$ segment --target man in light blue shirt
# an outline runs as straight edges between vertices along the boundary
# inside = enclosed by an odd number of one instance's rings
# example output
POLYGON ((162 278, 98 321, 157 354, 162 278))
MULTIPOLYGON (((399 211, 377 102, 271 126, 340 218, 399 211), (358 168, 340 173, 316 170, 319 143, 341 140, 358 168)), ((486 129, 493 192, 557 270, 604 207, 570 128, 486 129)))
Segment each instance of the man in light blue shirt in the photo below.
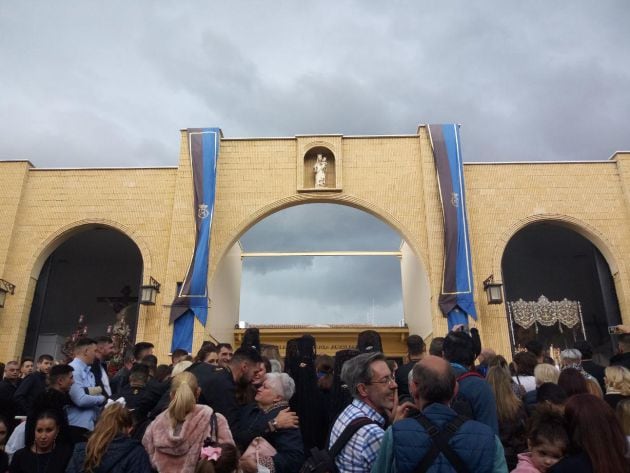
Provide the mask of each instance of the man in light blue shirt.
POLYGON ((73 361, 68 364, 74 368, 74 381, 69 394, 74 405, 68 408, 68 419, 72 432, 73 439, 77 442, 84 441, 87 434, 93 430, 95 423, 107 398, 101 394, 101 388, 97 388, 94 376, 91 370, 91 366, 95 359, 96 341, 89 338, 81 338, 76 342, 73 361))

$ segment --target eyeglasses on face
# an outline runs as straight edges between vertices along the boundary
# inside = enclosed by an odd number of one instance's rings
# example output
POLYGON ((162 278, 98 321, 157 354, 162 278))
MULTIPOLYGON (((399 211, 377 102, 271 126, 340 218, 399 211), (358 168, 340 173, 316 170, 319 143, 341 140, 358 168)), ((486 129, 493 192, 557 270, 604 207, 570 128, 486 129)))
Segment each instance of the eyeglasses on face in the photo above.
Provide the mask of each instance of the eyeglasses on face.
POLYGON ((364 384, 368 385, 372 385, 376 384, 387 385, 395 384, 395 378, 391 375, 383 378, 379 380, 372 380, 364 384))

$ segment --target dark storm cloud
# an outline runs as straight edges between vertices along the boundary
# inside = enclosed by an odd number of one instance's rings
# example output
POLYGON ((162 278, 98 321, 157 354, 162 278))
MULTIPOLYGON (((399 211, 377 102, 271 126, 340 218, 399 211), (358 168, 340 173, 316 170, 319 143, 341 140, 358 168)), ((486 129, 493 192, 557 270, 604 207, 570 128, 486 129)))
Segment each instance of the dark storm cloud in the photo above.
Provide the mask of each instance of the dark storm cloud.
POLYGON ((627 125, 630 121, 630 49, 627 32, 628 1, 524 2, 485 1, 423 2, 361 2, 180 2, 176 5, 153 2, 3 2, 0 8, 0 58, 2 62, 0 109, 0 159, 30 158, 37 166, 170 165, 177 164, 179 128, 220 125, 227 137, 329 133, 359 134, 414 133, 417 123, 461 122, 465 160, 607 159, 616 149, 630 149, 627 125))

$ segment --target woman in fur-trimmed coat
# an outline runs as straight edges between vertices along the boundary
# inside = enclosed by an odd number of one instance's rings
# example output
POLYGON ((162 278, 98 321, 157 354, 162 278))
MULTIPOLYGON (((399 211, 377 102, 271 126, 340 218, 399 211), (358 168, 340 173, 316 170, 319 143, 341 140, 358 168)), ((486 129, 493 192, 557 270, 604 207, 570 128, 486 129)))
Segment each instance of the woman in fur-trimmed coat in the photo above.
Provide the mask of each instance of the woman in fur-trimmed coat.
MULTIPOLYGON (((205 440, 211 436, 211 419, 213 411, 210 407, 203 405, 197 405, 196 401, 200 391, 195 376, 187 371, 174 377, 171 388, 171 401, 167 410, 160 414, 148 427, 144 435, 142 442, 149 455, 153 467, 160 473, 193 473, 200 456, 201 449, 205 440)), ((227 420, 221 414, 217 414, 217 442, 234 444, 227 420)))

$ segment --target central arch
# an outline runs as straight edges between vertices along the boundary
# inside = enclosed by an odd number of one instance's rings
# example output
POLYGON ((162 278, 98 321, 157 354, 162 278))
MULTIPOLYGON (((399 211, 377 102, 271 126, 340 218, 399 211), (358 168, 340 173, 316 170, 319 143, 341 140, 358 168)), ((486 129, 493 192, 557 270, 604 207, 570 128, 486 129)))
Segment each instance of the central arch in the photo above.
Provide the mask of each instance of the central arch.
MULTIPOLYGON (((394 323, 389 322, 391 326, 399 325, 401 318, 408 324, 410 332, 427 337, 432 333, 432 327, 430 303, 431 299, 428 275, 424 265, 400 229, 400 225, 391 216, 380 214, 378 209, 369 208, 352 199, 310 198, 302 198, 296 199, 288 199, 266 207, 239 226, 239 230, 233 234, 230 247, 222 252, 222 257, 217 262, 210 284, 211 305, 208 322, 206 326, 206 334, 219 339, 231 338, 235 324, 239 322, 240 308, 241 257, 243 252, 247 255, 250 250, 241 246, 240 241, 253 227, 271 217, 297 206, 306 208, 314 204, 326 204, 355 209, 357 214, 361 213, 374 218, 374 224, 384 228, 398 239, 395 251, 400 261, 402 303, 403 309, 399 319, 394 323), (393 225, 388 219, 394 220, 393 225)), ((339 248, 315 248, 316 253, 322 250, 339 250, 339 248)), ((343 250, 354 251, 344 246, 343 250)), ((376 316, 375 325, 379 322, 376 316)), ((356 256, 362 258, 369 256, 356 256)))

